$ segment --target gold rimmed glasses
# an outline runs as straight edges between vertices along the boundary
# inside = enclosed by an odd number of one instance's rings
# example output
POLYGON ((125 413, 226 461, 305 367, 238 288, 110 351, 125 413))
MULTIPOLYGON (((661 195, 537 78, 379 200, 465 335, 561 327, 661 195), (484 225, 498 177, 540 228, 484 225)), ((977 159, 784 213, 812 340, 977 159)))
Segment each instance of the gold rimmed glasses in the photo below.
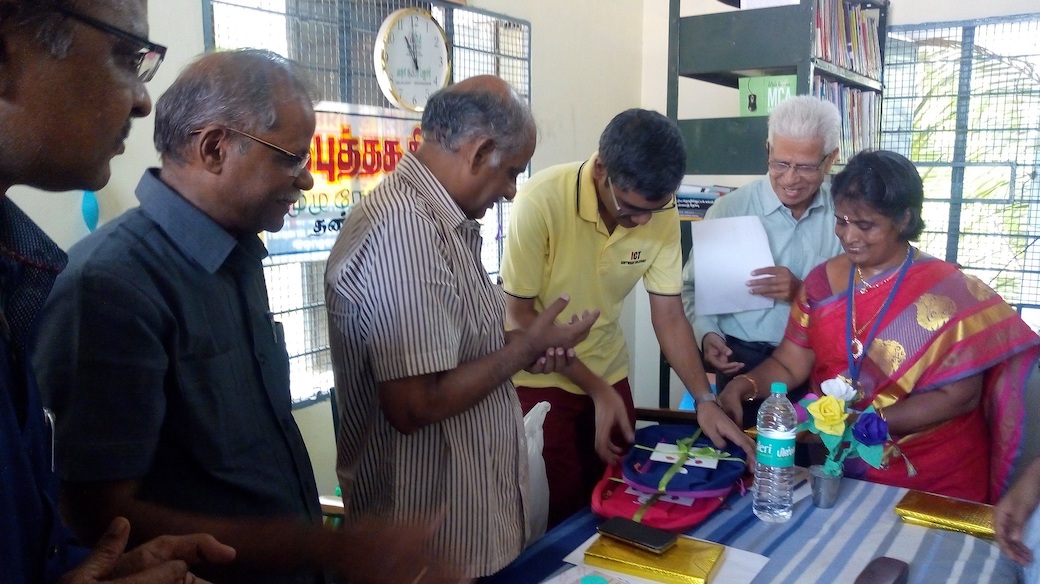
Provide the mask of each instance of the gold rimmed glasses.
MULTIPOLYGON (((278 152, 289 158, 292 162, 290 169, 289 175, 296 179, 308 165, 310 158, 310 153, 301 156, 256 136, 246 132, 225 126, 225 130, 242 135, 278 152)), ((191 132, 192 135, 201 133, 203 129, 198 129, 191 132)))

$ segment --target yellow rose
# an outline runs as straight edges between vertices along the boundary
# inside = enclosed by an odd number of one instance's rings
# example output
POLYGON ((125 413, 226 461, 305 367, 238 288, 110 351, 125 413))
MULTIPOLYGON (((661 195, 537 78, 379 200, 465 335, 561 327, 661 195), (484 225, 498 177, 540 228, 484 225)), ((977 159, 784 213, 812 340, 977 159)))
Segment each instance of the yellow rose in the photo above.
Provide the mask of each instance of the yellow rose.
POLYGON ((817 429, 821 432, 836 436, 840 436, 844 433, 845 427, 845 420, 849 417, 845 410, 845 402, 834 397, 827 395, 811 403, 806 409, 812 416, 817 429))

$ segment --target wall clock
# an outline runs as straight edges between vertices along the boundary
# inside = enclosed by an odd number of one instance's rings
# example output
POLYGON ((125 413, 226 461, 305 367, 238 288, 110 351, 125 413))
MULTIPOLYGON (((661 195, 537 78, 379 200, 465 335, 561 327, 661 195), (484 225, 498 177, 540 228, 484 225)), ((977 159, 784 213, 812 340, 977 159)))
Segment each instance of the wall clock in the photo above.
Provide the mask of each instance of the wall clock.
POLYGON ((445 32, 429 12, 418 8, 404 8, 392 12, 383 22, 377 34, 374 46, 374 63, 378 83, 385 96, 395 106, 412 111, 422 112, 430 95, 449 84, 451 70, 450 53, 445 32))

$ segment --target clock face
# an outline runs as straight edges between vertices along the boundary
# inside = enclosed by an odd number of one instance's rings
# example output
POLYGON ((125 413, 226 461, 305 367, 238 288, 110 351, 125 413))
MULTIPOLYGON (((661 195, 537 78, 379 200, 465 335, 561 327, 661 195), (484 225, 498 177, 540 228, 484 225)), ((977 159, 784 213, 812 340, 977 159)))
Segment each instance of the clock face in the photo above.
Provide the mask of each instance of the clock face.
POLYGON ((377 35, 374 56, 377 79, 381 90, 394 105, 414 111, 422 111, 428 99, 433 93, 447 85, 450 77, 450 56, 444 31, 428 12, 414 7, 394 11, 383 23, 377 35))

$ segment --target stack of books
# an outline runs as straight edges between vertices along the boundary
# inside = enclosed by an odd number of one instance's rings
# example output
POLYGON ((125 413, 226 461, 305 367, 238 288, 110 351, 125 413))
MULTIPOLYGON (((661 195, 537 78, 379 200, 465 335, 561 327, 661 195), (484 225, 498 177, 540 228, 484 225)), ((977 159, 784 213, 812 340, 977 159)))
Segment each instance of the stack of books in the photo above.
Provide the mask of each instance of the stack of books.
POLYGON ((830 81, 820 76, 813 76, 813 95, 823 100, 832 102, 838 108, 842 118, 841 133, 841 149, 838 161, 841 165, 855 154, 867 148, 875 148, 880 142, 880 128, 882 95, 873 91, 862 90, 847 86, 835 81, 830 81))
POLYGON ((814 54, 825 61, 842 68, 853 71, 875 80, 880 80, 882 67, 878 20, 876 10, 859 4, 847 3, 842 0, 817 0, 815 45, 814 54))
POLYGON ((733 190, 732 187, 713 185, 709 186, 689 183, 683 181, 676 195, 676 200, 680 219, 689 221, 703 219, 706 212, 718 197, 733 190))

